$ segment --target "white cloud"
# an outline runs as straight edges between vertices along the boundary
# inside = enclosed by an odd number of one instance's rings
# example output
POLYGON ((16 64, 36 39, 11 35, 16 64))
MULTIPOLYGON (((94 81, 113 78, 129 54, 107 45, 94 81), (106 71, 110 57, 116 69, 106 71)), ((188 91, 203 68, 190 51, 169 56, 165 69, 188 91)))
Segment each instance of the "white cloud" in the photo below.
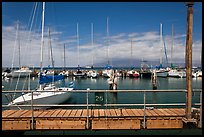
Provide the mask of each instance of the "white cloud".
MULTIPOLYGON (((80 66, 91 65, 92 57, 94 58, 94 64, 102 62, 107 62, 107 50, 109 50, 109 59, 131 59, 131 38, 133 42, 132 45, 132 56, 135 61, 135 59, 142 60, 140 59, 159 61, 161 53, 161 49, 159 32, 151 32, 135 33, 122 33, 115 35, 110 35, 110 43, 107 49, 106 37, 99 34, 95 35, 94 49, 91 44, 91 40, 87 43, 83 43, 80 40, 80 49, 79 58, 80 66)), ((60 40, 60 36, 64 34, 57 31, 52 30, 51 34, 53 53, 55 64, 55 66, 63 66, 64 58, 63 44, 66 43, 66 66, 70 66, 74 67, 78 65, 77 62, 77 43, 76 36, 69 36, 63 41, 60 40)), ((39 33, 33 32, 30 33, 30 39, 28 36, 29 32, 24 29, 19 31, 20 38, 21 54, 21 65, 30 65, 39 66, 40 62, 40 54, 41 36, 39 33)), ((18 66, 18 43, 15 44, 16 34, 16 27, 10 26, 2 26, 2 65, 5 66, 11 67, 13 61, 14 66, 18 66), (14 47, 16 44, 15 50, 14 59, 12 62, 14 47)), ((174 41, 173 62, 185 61, 185 34, 179 34, 174 37, 174 41)), ((201 52, 202 40, 193 42, 193 62, 199 62, 201 59, 201 52)), ((48 60, 49 53, 48 50, 48 37, 44 37, 44 54, 43 58, 44 62, 44 66, 51 64, 48 60)), ((165 43, 167 47, 167 53, 169 61, 171 57, 171 36, 166 35, 165 38, 165 43)))

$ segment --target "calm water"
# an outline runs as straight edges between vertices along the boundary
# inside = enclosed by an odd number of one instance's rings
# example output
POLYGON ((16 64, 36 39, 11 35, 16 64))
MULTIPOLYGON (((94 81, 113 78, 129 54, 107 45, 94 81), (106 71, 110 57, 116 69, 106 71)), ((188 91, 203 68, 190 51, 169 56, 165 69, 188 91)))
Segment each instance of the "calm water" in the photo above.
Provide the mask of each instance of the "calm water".
MULTIPOLYGON (((123 130, 118 132, 114 130, 115 131, 67 131, 61 132, 63 131, 59 131, 51 132, 53 131, 39 132, 25 132, 25 134, 66 134, 95 135, 99 134, 106 135, 120 134, 129 135, 133 134, 137 135, 144 134, 193 134, 193 135, 197 134, 202 135, 202 129, 183 129, 181 130, 150 130, 146 131, 140 130, 142 131, 127 131, 123 130)), ((117 93, 89 93, 89 103, 94 104, 103 104, 107 103, 118 104, 130 104, 139 103, 137 104, 143 103, 143 99, 144 93, 142 92, 121 92, 117 93)), ((158 93, 152 92, 146 92, 146 103, 185 103, 185 92, 156 92, 158 93)), ((74 79, 71 77, 65 78, 65 84, 68 84, 68 82, 72 81, 75 83, 76 89, 81 89, 86 90, 87 88, 91 89, 100 90, 98 89, 105 90, 109 89, 107 78, 100 77, 95 79, 90 78, 86 78, 74 79)), ((141 89, 143 90, 152 89, 151 80, 142 78, 124 78, 118 77, 118 89, 121 90, 125 89, 129 90, 134 89, 141 89)), ((158 90, 163 89, 176 89, 181 90, 186 89, 186 78, 158 78, 158 90)), ((28 84, 27 80, 23 78, 19 79, 15 78, 8 81, 2 79, 2 85, 4 86, 4 90, 12 90, 16 89, 20 90, 24 88, 25 89, 27 88, 28 84), (18 86, 15 84, 18 83, 18 86)), ((64 104, 86 104, 86 99, 87 93, 75 93, 73 92, 71 96, 64 104)), ((202 78, 192 78, 192 89, 202 89, 202 78)), ((192 98, 192 103, 198 103, 200 98, 199 96, 199 92, 194 92, 192 98)), ((35 89, 38 84, 38 78, 30 79, 31 84, 30 85, 31 89, 35 89)), ((7 104, 8 100, 6 99, 4 94, 2 94, 2 104, 7 104)), ((57 86, 59 86, 63 83, 57 81, 57 86)), ((21 95, 19 92, 16 97, 21 95)), ((158 105, 154 107, 159 107, 158 105)), ((184 107, 183 105, 179 107, 184 107)))

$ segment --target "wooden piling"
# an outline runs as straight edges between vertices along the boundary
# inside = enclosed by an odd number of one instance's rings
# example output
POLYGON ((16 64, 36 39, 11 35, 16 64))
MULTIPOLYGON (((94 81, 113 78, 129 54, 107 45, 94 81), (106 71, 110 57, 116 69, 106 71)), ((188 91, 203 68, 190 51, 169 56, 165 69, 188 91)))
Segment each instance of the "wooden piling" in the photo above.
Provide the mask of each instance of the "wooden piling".
POLYGON ((192 27, 193 23, 193 6, 194 2, 186 2, 187 10, 187 25, 186 42, 186 80, 187 86, 186 84, 187 89, 186 100, 186 117, 187 119, 191 119, 192 117, 191 111, 192 101, 192 33, 193 25, 192 27))

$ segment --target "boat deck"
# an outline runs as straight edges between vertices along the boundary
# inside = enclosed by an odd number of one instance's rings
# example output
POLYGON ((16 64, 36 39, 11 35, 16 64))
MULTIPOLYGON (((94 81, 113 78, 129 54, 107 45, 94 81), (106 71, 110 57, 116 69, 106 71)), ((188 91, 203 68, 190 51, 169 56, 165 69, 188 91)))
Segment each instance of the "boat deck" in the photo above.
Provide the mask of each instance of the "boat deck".
POLYGON ((111 108, 113 109, 61 109, 39 110, 6 110, 2 111, 2 130, 35 130, 58 129, 90 129, 94 130, 103 129, 140 129, 144 128, 151 129, 157 129, 178 128, 182 128, 183 126, 182 118, 184 118, 185 114, 185 109, 181 108, 173 108, 151 109, 136 109, 132 109, 120 108, 122 109, 115 108, 117 109, 111 108))

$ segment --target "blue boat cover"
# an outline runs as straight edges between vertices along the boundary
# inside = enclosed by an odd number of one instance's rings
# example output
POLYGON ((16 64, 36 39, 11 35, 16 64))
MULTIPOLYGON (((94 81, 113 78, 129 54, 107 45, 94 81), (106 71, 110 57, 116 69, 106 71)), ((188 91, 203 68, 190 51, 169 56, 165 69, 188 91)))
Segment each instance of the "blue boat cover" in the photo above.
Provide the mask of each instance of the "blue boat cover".
POLYGON ((112 67, 112 66, 107 64, 105 67, 105 69, 111 69, 112 67))
POLYGON ((49 83, 61 80, 62 80, 66 77, 64 75, 60 75, 48 76, 44 75, 46 76, 42 75, 42 73, 40 73, 40 77, 39 84, 42 84, 49 83))

